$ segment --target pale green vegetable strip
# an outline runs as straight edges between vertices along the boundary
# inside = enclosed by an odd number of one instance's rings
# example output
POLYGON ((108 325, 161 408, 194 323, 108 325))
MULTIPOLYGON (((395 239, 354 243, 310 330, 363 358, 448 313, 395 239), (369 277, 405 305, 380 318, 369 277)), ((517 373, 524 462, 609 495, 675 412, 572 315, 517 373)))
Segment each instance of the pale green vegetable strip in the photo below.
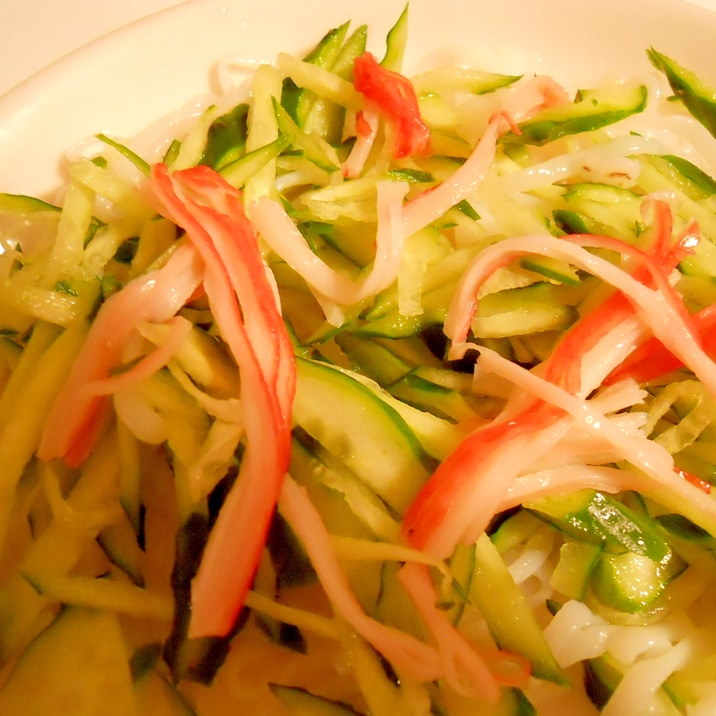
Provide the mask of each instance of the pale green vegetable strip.
POLYGON ((87 247, 82 258, 82 265, 94 275, 100 275, 109 260, 110 261, 124 241, 134 236, 136 232, 136 222, 129 220, 121 220, 99 229, 87 247))
MULTIPOLYGON (((39 572, 57 575, 67 574, 74 566, 102 528, 116 517, 119 497, 119 467, 116 441, 110 436, 101 442, 97 450, 86 462, 79 478, 66 501, 65 513, 52 521, 27 551, 20 566, 20 572, 39 572)), ((4 637, 0 644, 0 661, 4 663, 25 647, 34 634, 33 629, 39 615, 48 605, 48 600, 37 593, 18 573, 0 591, 0 627, 4 637)), ((46 479, 54 479, 51 473, 46 479)))
POLYGON ((67 326, 79 315, 85 311, 78 310, 82 304, 78 298, 73 296, 37 286, 26 285, 25 283, 6 279, 0 283, 0 307, 18 312, 29 318, 61 326, 67 326))
POLYGON ((137 227, 150 218, 154 212, 153 208, 147 205, 138 194, 135 188, 125 180, 113 173, 110 169, 99 166, 88 159, 81 159, 71 165, 70 173, 73 180, 83 185, 100 196, 112 202, 123 209, 137 220, 137 227))
POLYGON ((205 144, 208 130, 216 115, 215 108, 212 107, 203 112, 201 116, 193 127, 188 135, 182 141, 178 154, 171 163, 172 170, 178 170, 190 167, 198 164, 201 159, 205 144))
POLYGON ((334 639, 338 637, 336 626, 334 620, 303 610, 281 604, 255 591, 249 591, 245 600, 246 606, 285 623, 294 625, 304 630, 309 631, 324 637, 334 639))
MULTIPOLYGON (((252 95, 253 99, 248 119, 248 132, 246 142, 246 148, 247 152, 263 147, 278 139, 279 135, 278 124, 274 110, 274 101, 280 100, 282 88, 282 78, 276 69, 268 65, 262 65, 256 72, 252 82, 252 95)), ((264 196, 271 196, 275 195, 274 182, 276 175, 276 162, 273 158, 260 170, 246 181, 244 187, 245 203, 249 204, 264 196)))
POLYGON ((61 332, 57 326, 45 323, 38 323, 35 327, 31 336, 23 350, 11 378, 0 397, 0 431, 4 429, 7 423, 15 419, 16 411, 16 406, 22 402, 20 398, 24 393, 25 387, 31 380, 36 371, 37 365, 45 352, 61 332))
POLYGON ((300 87, 311 90, 321 97, 331 100, 353 111, 359 111, 363 105, 362 96, 355 90, 350 82, 330 72, 310 63, 302 61, 288 54, 280 53, 277 59, 277 67, 285 76, 289 77, 300 87))
MULTIPOLYGON (((46 413, 68 372, 76 354, 87 333, 87 324, 77 321, 52 342, 52 329, 36 330, 42 353, 38 356, 34 350, 28 356, 27 363, 22 359, 6 390, 9 397, 22 395, 22 400, 6 400, 4 393, 0 415, 2 430, 0 434, 0 464, 2 468, 0 475, 0 545, 4 541, 10 515, 12 510, 16 486, 37 446, 44 423, 46 413), (2 420, 2 415, 6 410, 12 413, 2 420), (28 378, 21 383, 23 375, 28 378), (50 332, 49 340, 46 332, 50 332)), ((35 339, 34 334, 30 341, 31 345, 35 339)))
POLYGON ((91 222, 94 197, 93 191, 73 181, 69 186, 60 217, 56 242, 53 248, 46 276, 46 286, 51 287, 58 279, 72 274, 80 262, 83 254, 85 239, 91 222))
POLYGON ((135 616, 168 620, 173 616, 173 601, 165 596, 149 591, 126 582, 109 579, 80 576, 69 576, 30 572, 23 572, 22 576, 43 596, 60 603, 106 610, 135 616))
POLYGON ((117 425, 119 462, 120 466, 120 488, 122 505, 135 529, 139 529, 140 521, 141 483, 142 474, 140 453, 137 437, 119 420, 117 425))

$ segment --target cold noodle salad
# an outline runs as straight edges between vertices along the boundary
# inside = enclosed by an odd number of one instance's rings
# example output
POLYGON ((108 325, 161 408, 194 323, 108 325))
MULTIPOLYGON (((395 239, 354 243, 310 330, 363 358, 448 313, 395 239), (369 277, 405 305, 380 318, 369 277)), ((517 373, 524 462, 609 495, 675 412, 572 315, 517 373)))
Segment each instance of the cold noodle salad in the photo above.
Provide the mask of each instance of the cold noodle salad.
POLYGON ((52 197, 0 195, 0 714, 213 715, 228 713, 365 715, 706 714, 716 713, 716 362, 716 90, 659 48, 645 48, 643 74, 572 91, 542 73, 501 74, 455 64, 412 73, 403 60, 410 27, 407 6, 375 53, 368 49, 369 28, 346 23, 329 31, 305 55, 278 54, 200 109, 138 139, 98 134, 94 148, 69 162, 67 183, 52 197))

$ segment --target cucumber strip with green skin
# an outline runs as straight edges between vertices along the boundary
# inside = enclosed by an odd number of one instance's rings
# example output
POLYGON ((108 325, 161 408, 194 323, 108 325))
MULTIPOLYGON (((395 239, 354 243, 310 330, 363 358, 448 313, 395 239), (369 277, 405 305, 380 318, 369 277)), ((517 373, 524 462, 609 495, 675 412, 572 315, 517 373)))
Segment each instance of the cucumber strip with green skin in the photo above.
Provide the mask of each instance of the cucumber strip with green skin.
POLYGON ((685 667, 671 674, 662 685, 664 691, 676 706, 683 709, 689 704, 697 704, 705 685, 713 680, 713 675, 716 671, 716 654, 705 655, 695 654, 685 667))
POLYGON ((399 524, 384 502, 375 493, 340 462, 323 449, 300 431, 295 431, 291 459, 291 473, 298 483, 305 486, 323 518, 327 528, 331 534, 368 539, 376 537, 391 543, 399 538, 399 524))
POLYGON ((513 686, 512 688, 503 689, 503 700, 511 704, 513 716, 538 716, 537 709, 529 700, 522 690, 513 686))
MULTIPOLYGON (((282 74, 272 65, 259 65, 252 79, 250 90, 252 98, 251 108, 248 117, 248 131, 246 139, 246 148, 249 153, 272 144, 277 140, 281 139, 275 115, 273 102, 276 97, 280 97, 282 90, 282 74)), ((277 162, 272 158, 261 167, 247 177, 243 177, 244 185, 243 194, 246 207, 263 196, 272 196, 277 198, 276 181, 277 162)), ((237 182, 235 178, 228 181, 236 186, 237 182)))
POLYGON ((587 694, 596 707, 600 710, 605 706, 623 677, 623 671, 613 658, 607 654, 584 662, 585 682, 585 687, 587 694))
POLYGON ((357 711, 349 704, 328 699, 314 694, 303 688, 270 683, 269 687, 278 700, 293 714, 297 716, 360 716, 360 712, 357 711))
POLYGON ((476 413, 464 396, 452 388, 441 385, 422 375, 419 370, 415 369, 395 383, 388 387, 389 392, 397 398, 408 404, 454 422, 475 419, 476 413))
POLYGON ((354 60, 366 51, 368 31, 368 26, 364 24, 359 26, 346 40, 332 65, 331 70, 333 73, 352 82, 354 60))
POLYGON ((647 193, 652 193, 668 191, 675 197, 675 214, 685 222, 694 221, 698 224, 702 237, 710 239, 700 241, 693 249, 693 254, 684 259, 678 266, 683 273, 694 273, 695 266, 704 263, 700 270, 710 277, 714 277, 714 241, 716 241, 716 213, 713 208, 714 199, 710 197, 703 199, 693 199, 688 191, 682 191, 679 182, 671 182, 665 181, 664 176, 652 163, 642 161, 639 178, 640 188, 647 193))
POLYGON ((602 554, 596 564, 592 573, 590 582, 593 593, 602 604, 626 613, 636 613, 650 609, 665 591, 668 585, 687 568, 686 562, 673 552, 669 552, 661 561, 655 561, 643 555, 627 552, 622 554, 602 554))
POLYGON ((583 292, 578 286, 574 288, 564 285, 557 285, 540 281, 524 287, 503 290, 488 294, 480 299, 472 324, 474 335, 484 338, 498 338, 566 328, 576 320, 577 314, 574 306, 582 296, 583 292))
POLYGON ((302 131, 289 114, 274 97, 274 111, 275 111, 280 133, 288 138, 289 145, 302 153, 305 158, 327 172, 337 171, 339 162, 332 148, 321 137, 302 131))
POLYGON ((464 92, 474 95, 483 95, 513 84, 520 79, 522 75, 508 75, 488 72, 462 67, 449 67, 430 70, 412 78, 416 93, 420 96, 430 93, 448 90, 464 92))
POLYGON ((60 212, 62 208, 38 198, 23 195, 6 193, 0 193, 0 212, 14 213, 22 215, 32 214, 41 211, 60 212))
POLYGON ((657 522, 672 535, 679 539, 682 539, 695 544, 711 552, 716 552, 716 538, 705 530, 692 522, 684 516, 676 513, 667 513, 656 517, 657 522))
POLYGON ((378 494, 383 500, 401 515, 430 475, 424 463, 426 457, 418 440, 400 415, 365 386, 346 373, 329 365, 301 358, 296 358, 297 386, 293 409, 294 422, 345 464, 354 474, 378 494))
MULTIPOLYGON (((321 39, 314 48, 303 57, 301 61, 313 64, 323 69, 331 69, 338 56, 346 36, 350 23, 345 23, 337 27, 329 30, 321 39)), ((298 125, 303 128, 307 115, 316 96, 306 92, 291 79, 287 78, 283 83, 283 87, 281 95, 281 103, 298 125)))
POLYGON ((139 171, 146 176, 149 176, 150 167, 149 163, 134 152, 125 145, 112 139, 104 134, 101 133, 96 135, 98 139, 116 150, 132 163, 139 171))
MULTIPOLYGON (((443 359, 444 354, 443 347, 441 347, 440 357, 433 353, 428 343, 428 339, 422 336, 417 336, 399 341, 377 338, 372 340, 378 344, 384 347, 406 364, 414 368, 419 367, 424 370, 441 369, 445 366, 443 359)), ((441 330, 440 331, 445 341, 447 340, 441 330)), ((453 375, 453 370, 449 372, 453 375)))
MULTIPOLYGON (((433 307, 439 304, 448 305, 454 291, 454 284, 476 255, 481 247, 477 246, 467 246, 456 251, 448 253, 427 267, 423 280, 423 308, 426 309, 426 301, 433 307)), ((399 292, 397 287, 391 286, 376 297, 375 301, 364 317, 370 322, 397 311, 399 303, 399 292)), ((435 231, 435 241, 439 240, 439 233, 435 231)))
POLYGON ((699 200, 707 198, 716 194, 716 180, 710 176, 696 165, 684 158, 676 155, 643 155, 641 161, 649 161, 670 183, 674 184, 689 197, 694 200, 699 200))
MULTIPOLYGON (((282 53, 276 58, 279 71, 302 88, 351 110, 357 111, 361 109, 363 105, 362 95, 354 89, 352 83, 328 70, 307 62, 299 60, 288 54, 282 53)), ((299 118, 294 117, 298 125, 303 126, 299 118)))
POLYGON ((592 217, 576 211, 568 209, 555 209, 552 214, 556 229, 556 235, 567 234, 583 234, 592 233, 607 236, 615 236, 616 230, 597 221, 592 217))
POLYGON ((643 198, 640 194, 632 190, 604 183, 577 183, 569 186, 563 195, 566 208, 582 216, 585 223, 583 227, 592 232, 600 231, 606 235, 617 237, 632 243, 639 234, 642 223, 641 209, 643 198))
POLYGON ((523 543, 542 525, 541 521, 527 510, 517 509, 514 513, 498 518, 497 523, 489 532, 491 540, 499 552, 503 554, 523 543))
POLYGON ((674 60, 652 48, 646 51, 651 64, 665 75, 673 92, 682 102, 687 109, 709 132, 712 136, 716 137, 716 89, 705 82, 690 70, 682 66, 674 60))
POLYGON ((607 551, 616 552, 630 551, 647 557, 658 562, 666 557, 671 551, 658 524, 650 516, 638 514, 610 496, 587 488, 573 493, 545 498, 525 503, 525 508, 572 537, 596 544, 603 544, 607 551))
POLYGON ((487 535, 483 534, 472 547, 458 547, 452 560, 458 562, 469 557, 469 551, 474 551, 474 571, 469 587, 469 599, 479 610, 486 621, 491 634, 499 647, 522 655, 531 663, 533 675, 561 685, 569 685, 569 679, 556 661, 537 622, 532 608, 524 594, 515 583, 503 559, 487 535))
POLYGON ((407 42, 408 30, 409 4, 406 4, 398 19, 387 34, 386 41, 386 52, 380 64, 390 71, 401 72, 407 42))
MULTIPOLYGON (((658 712, 670 716, 685 713, 684 708, 691 703, 697 703, 699 690, 703 683, 711 680, 716 661, 712 656, 705 659, 699 659, 697 664, 672 673, 654 694, 659 703, 658 712)), ((600 656, 584 662, 584 681, 587 694, 598 710, 603 709, 623 679, 627 668, 607 651, 600 656)))
POLYGON ((574 323, 577 318, 577 312, 573 307, 565 305, 537 305, 524 307, 487 316, 477 316, 473 319, 472 326, 474 335, 481 338, 503 338, 553 330, 564 330, 574 323))
POLYGON ((228 112, 220 116, 212 122, 207 133, 207 138, 200 163, 210 166, 218 171, 244 154, 248 129, 249 104, 241 102, 228 112))
POLYGON ((576 286, 580 285, 581 281, 579 274, 573 267, 566 262, 555 259, 551 257, 530 256, 520 259, 520 266, 527 270, 538 274, 550 280, 571 286, 576 286))
POLYGON ((335 339, 337 343, 346 354, 355 369, 375 380, 382 387, 389 386, 397 382, 410 373, 414 369, 386 347, 369 338, 348 332, 342 332, 337 335, 335 339))
POLYGON ((648 94, 645 86, 628 87, 620 85, 579 91, 574 103, 544 110, 531 119, 519 124, 520 134, 507 134, 501 141, 508 143, 543 145, 563 137, 604 127, 643 111, 646 106, 648 94))
MULTIPOLYGON (((577 317, 573 307, 584 295, 586 288, 566 275, 567 268, 562 267, 566 280, 561 287, 542 281, 534 282, 535 276, 518 277, 520 282, 533 281, 532 285, 513 288, 512 272, 503 273, 498 283, 492 283, 493 292, 479 300, 474 329, 484 338, 502 337, 565 328, 577 317)), ((355 329, 361 334, 391 338, 412 336, 429 326, 442 324, 454 292, 449 278, 464 267, 476 251, 473 246, 437 260, 427 267, 421 300, 423 313, 416 316, 404 316, 399 312, 397 290, 393 287, 379 296, 366 315, 366 322, 355 329)), ((552 266, 556 273, 560 266, 552 266)))
MULTIPOLYGON (((316 96, 311 104, 302 127, 306 132, 317 135, 329 143, 336 146, 342 142, 346 111, 345 107, 341 105, 321 97, 316 96)), ((344 43, 330 69, 332 73, 345 80, 352 81, 354 59, 366 51, 368 29, 366 25, 362 25, 355 30, 344 43)))
POLYGON ((453 422, 474 419, 476 414, 474 409, 466 397, 470 392, 470 379, 466 376, 442 368, 423 366, 421 362, 409 364, 386 345, 374 339, 345 332, 336 335, 336 341, 347 355, 352 365, 363 374, 372 378, 392 395, 407 404, 453 422))
POLYGON ((341 140, 341 129, 347 104, 344 99, 353 98, 354 109, 358 107, 351 83, 353 60, 366 49, 367 27, 361 26, 345 41, 350 23, 345 23, 326 34, 314 49, 300 61, 282 54, 285 75, 280 103, 300 128, 334 144, 341 140), (310 71, 312 65, 316 72, 310 71))
POLYGON ((374 611, 376 617, 385 624, 389 624, 404 632, 421 638, 425 638, 425 627, 412 599, 405 589, 398 576, 402 566, 398 561, 385 561, 380 566, 380 587, 376 597, 374 611))
POLYGON ((248 152, 239 158, 225 165, 219 172, 228 183, 237 188, 243 187, 249 178, 253 176, 273 159, 277 158, 287 147, 290 141, 284 136, 279 136, 277 139, 263 146, 248 152))
POLYGON ((437 460, 443 460, 455 449, 466 433, 464 428, 427 411, 421 410, 399 400, 370 380, 366 379, 366 386, 380 399, 396 411, 409 427, 421 445, 427 455, 437 460))
POLYGON ((402 338, 414 336, 427 327, 444 324, 447 313, 447 303, 440 307, 432 309, 425 308, 421 316, 403 316, 396 310, 378 319, 356 328, 356 333, 369 336, 389 338, 402 338))
POLYGON ((440 606, 445 612, 451 623, 459 626, 465 612, 466 607, 471 603, 470 594, 476 574, 476 550, 471 546, 458 546, 451 557, 449 563, 451 578, 450 582, 445 582, 443 589, 443 598, 440 606))
POLYGON ((429 172, 422 170, 410 168, 402 168, 400 169, 388 170, 387 175, 390 179, 397 181, 404 181, 410 184, 432 183, 435 181, 435 177, 429 172))

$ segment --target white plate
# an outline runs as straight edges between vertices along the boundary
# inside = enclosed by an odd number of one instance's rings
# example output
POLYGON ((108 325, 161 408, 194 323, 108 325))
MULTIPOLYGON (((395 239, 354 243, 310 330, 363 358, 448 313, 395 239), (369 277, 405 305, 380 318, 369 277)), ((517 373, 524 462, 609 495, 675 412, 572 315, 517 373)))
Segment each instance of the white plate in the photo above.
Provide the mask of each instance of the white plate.
MULTIPOLYGON (((45 195, 60 182, 62 151, 98 131, 128 138, 161 116, 216 88, 212 71, 218 58, 272 61, 279 50, 301 51, 313 46, 325 30, 347 20, 369 23, 372 49, 378 54, 383 50, 385 33, 403 9, 405 0, 366 0, 361 3, 327 0, 194 0, 123 28, 73 53, 0 98, 0 191, 45 195)), ((653 45, 716 83, 716 12, 677 0, 548 0, 501 0, 497 3, 481 0, 411 0, 407 72, 422 64, 472 56, 480 57, 486 70, 531 70, 553 74, 569 86, 593 82, 606 75, 625 75, 649 69, 644 50, 653 45)))
POLYGON ((0 45, 0 95, 6 93, 19 83, 70 52, 120 27, 180 3, 185 0, 123 0, 119 2, 98 2, 94 0, 52 0, 50 8, 47 0, 22 0, 22 2, 0 2, 0 27, 2 31, 2 41, 0 45), (62 29, 58 32, 58 18, 62 18, 62 29))

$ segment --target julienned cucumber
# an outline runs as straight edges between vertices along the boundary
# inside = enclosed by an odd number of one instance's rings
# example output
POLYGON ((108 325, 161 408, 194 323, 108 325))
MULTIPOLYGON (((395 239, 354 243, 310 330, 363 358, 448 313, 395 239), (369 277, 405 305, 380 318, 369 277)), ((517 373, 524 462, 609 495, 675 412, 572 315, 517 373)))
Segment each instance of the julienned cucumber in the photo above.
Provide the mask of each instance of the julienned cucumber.
POLYGON ((487 535, 483 535, 471 547, 458 547, 451 561, 451 569, 456 578, 463 582, 462 586, 468 597, 478 608, 487 622, 490 632, 499 647, 520 654, 530 662, 534 676, 563 685, 570 683, 567 677, 556 661, 537 622, 531 607, 522 591, 515 583, 498 550, 487 535))
POLYGON ((646 52, 654 67, 663 72, 675 94, 698 121, 702 123, 712 135, 716 137, 716 89, 703 81, 692 71, 682 66, 674 60, 652 48, 646 52))
POLYGON ((597 89, 581 90, 573 103, 545 110, 531 119, 519 124, 520 134, 506 136, 505 141, 541 145, 569 135, 601 128, 641 111, 645 108, 647 100, 647 90, 645 86, 630 86, 618 85, 597 89))
POLYGON ((622 554, 602 554, 596 564, 592 573, 591 586, 596 597, 604 604, 623 612, 630 613, 645 611, 655 605, 670 583, 686 569, 687 565, 683 560, 672 552, 658 562, 642 555, 627 552, 622 554))
POLYGON ((634 552, 657 562, 662 560, 671 552, 663 532, 651 517, 636 512, 612 497, 593 490, 585 489, 566 495, 549 497, 526 503, 525 507, 537 516, 571 537, 597 545, 603 545, 606 551, 615 553, 634 552))
POLYGON ((372 391, 349 374, 328 364, 297 357, 297 387, 293 410, 294 422, 338 459, 363 482, 379 495, 388 505, 400 514, 406 509, 430 474, 422 447, 404 419, 372 391))

